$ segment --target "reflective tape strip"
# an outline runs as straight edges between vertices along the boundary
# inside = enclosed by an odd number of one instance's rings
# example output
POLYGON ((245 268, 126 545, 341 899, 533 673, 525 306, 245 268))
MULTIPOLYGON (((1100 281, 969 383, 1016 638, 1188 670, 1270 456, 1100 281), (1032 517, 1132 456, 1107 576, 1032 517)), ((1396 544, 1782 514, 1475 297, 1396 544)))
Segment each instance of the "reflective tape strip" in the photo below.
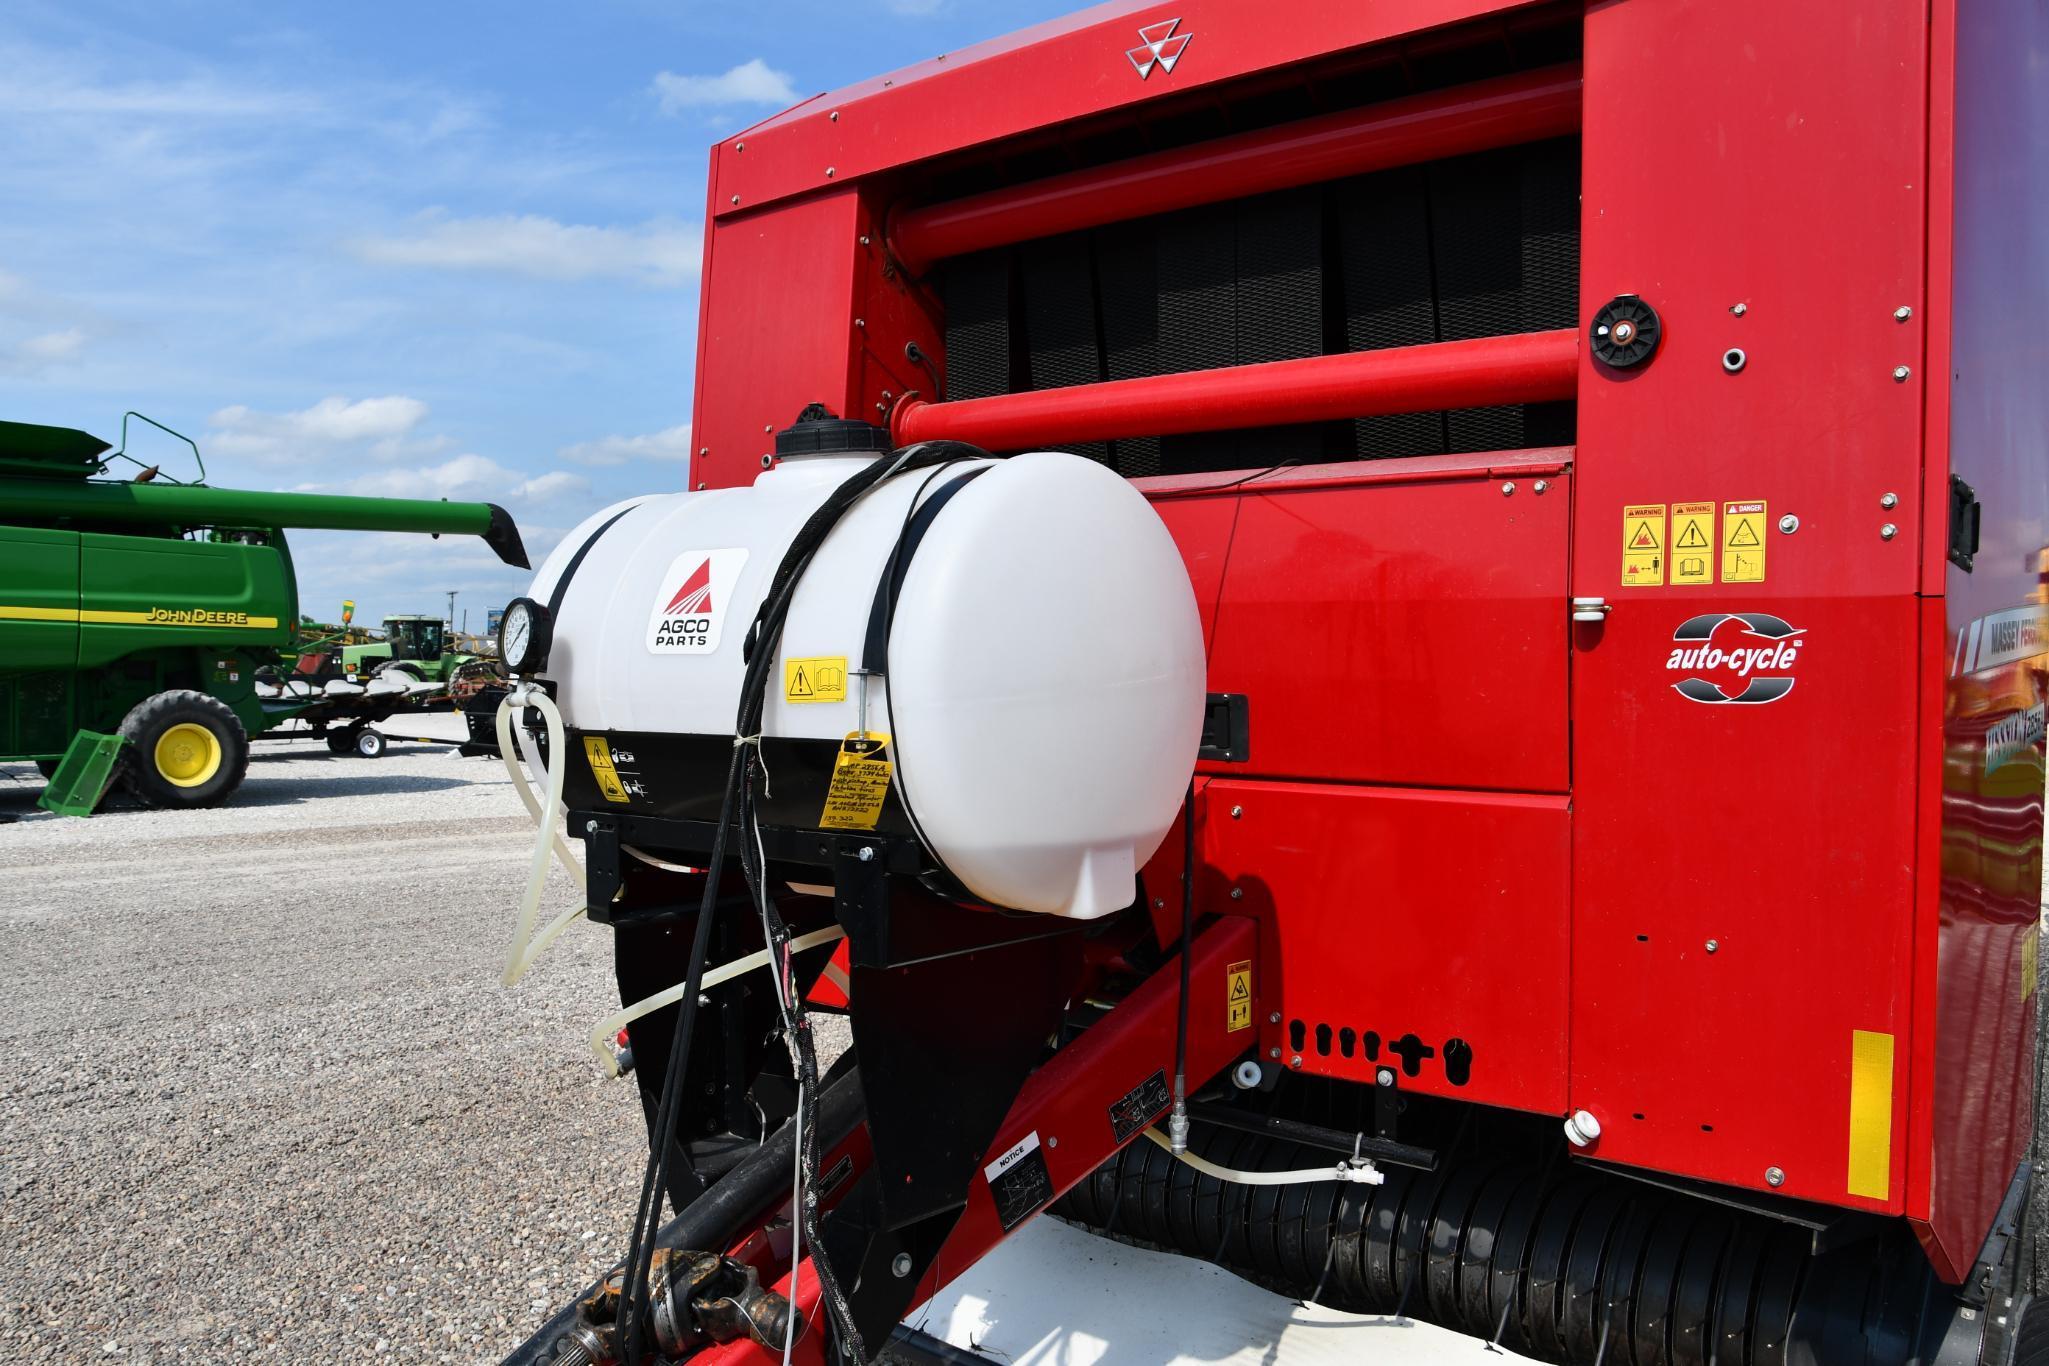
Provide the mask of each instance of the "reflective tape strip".
POLYGON ((1891 1136, 1893 1103, 1894 1036, 1889 1033, 1855 1030, 1852 1039, 1852 1068, 1849 1118, 1847 1191, 1851 1195, 1885 1201, 1890 1193, 1891 1136))
POLYGON ((162 609, 155 611, 121 611, 94 609, 85 610, 13 605, 0 605, 0 620, 75 622, 90 624, 209 627, 268 630, 277 629, 279 622, 276 617, 239 614, 213 614, 197 620, 179 620, 179 612, 189 613, 190 609, 162 609))

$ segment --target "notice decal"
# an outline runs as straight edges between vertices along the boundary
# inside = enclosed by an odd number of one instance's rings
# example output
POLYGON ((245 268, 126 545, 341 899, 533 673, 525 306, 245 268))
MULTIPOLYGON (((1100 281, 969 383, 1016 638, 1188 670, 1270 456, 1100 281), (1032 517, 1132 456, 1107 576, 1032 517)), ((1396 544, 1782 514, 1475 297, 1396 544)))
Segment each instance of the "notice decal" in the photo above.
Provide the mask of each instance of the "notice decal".
POLYGON ((647 648, 657 654, 705 654, 717 651, 725 618, 735 610, 735 590, 749 552, 744 548, 687 551, 676 558, 661 580, 651 610, 647 648))
POLYGON ((1712 704, 1734 703, 1759 704, 1777 701, 1792 691, 1805 632, 1780 618, 1763 613, 1710 613, 1689 618, 1675 631, 1666 669, 1687 675, 1672 685, 1677 693, 1691 701, 1712 704))

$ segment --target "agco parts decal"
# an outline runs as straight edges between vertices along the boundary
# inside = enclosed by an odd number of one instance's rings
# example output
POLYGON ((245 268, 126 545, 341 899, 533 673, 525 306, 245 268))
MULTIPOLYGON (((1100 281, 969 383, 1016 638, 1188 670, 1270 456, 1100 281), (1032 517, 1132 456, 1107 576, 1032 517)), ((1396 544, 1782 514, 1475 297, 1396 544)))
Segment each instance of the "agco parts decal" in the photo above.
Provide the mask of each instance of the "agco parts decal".
POLYGON ((749 552, 744 548, 687 551, 676 557, 659 583, 649 622, 648 649, 654 653, 703 654, 718 650, 724 619, 731 610, 738 579, 749 552))
POLYGON ((1156 66, 1170 75, 1193 35, 1188 33, 1175 34, 1181 19, 1174 18, 1139 28, 1141 45, 1128 50, 1126 54, 1142 80, 1147 79, 1156 66))
POLYGON ((1671 651, 1666 669, 1688 675, 1672 686, 1682 696, 1695 702, 1761 704, 1778 700, 1791 692, 1796 678, 1792 677, 1803 643, 1804 631, 1775 616, 1758 613, 1713 613, 1692 617, 1680 625, 1673 638, 1679 647, 1671 651))

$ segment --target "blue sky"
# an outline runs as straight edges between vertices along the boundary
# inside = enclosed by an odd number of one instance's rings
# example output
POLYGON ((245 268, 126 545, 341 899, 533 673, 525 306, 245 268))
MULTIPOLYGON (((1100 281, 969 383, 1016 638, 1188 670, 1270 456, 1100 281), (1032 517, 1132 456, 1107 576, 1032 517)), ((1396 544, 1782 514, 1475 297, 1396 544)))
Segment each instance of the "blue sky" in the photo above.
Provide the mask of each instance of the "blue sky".
MULTIPOLYGON (((0 418, 80 427, 117 441, 121 412, 132 407, 198 439, 214 484, 496 500, 517 518, 536 558, 589 511, 632 493, 678 487, 688 439, 706 150, 712 142, 808 95, 1080 7, 1079 0, 763 0, 742 4, 640 0, 291 3, 145 0, 127 4, 9 0, 0 24, 0 418)), ((345 596, 372 622, 387 612, 444 610, 449 588, 473 627, 525 583, 475 542, 303 532, 294 538, 305 611, 332 620, 345 596)), ((182 474, 190 457, 162 437, 134 439, 131 449, 182 474)))

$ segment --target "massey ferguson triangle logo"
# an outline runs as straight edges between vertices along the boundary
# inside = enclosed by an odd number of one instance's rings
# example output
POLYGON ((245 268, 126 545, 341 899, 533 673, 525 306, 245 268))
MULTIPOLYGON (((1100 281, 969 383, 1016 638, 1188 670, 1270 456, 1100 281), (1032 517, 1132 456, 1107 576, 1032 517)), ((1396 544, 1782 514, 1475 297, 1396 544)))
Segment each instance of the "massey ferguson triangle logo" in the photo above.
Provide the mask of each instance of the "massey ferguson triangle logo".
POLYGON ((676 557, 660 581, 651 605, 647 642, 648 651, 659 654, 708 654, 718 650, 724 618, 735 607, 735 592, 748 552, 743 547, 711 550, 688 550, 676 557))
POLYGON ((1193 34, 1175 34, 1181 19, 1174 18, 1140 28, 1141 46, 1130 49, 1126 54, 1142 80, 1148 78, 1155 66, 1171 74, 1193 34))
POLYGON ((1672 638, 1680 646, 1671 651, 1666 668, 1671 671, 1687 671, 1689 675, 1672 686, 1684 697, 1695 702, 1761 704, 1775 701, 1790 693, 1805 633, 1779 617, 1758 613, 1712 613, 1692 617, 1680 625, 1672 638))
POLYGON ((708 556, 682 585, 665 609, 665 615, 711 614, 710 585, 711 561, 708 556))

